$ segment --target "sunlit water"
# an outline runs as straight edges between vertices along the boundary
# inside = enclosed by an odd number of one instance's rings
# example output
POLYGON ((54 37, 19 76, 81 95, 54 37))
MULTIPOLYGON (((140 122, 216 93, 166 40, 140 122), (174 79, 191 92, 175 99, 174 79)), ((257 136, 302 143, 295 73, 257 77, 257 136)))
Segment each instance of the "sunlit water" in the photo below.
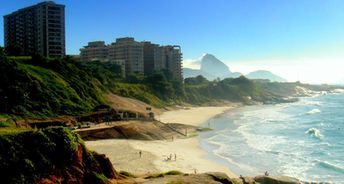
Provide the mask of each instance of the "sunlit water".
POLYGON ((322 181, 338 183, 344 183, 344 94, 333 94, 329 95, 324 95, 308 98, 302 98, 299 102, 286 104, 253 106, 245 107, 237 109, 212 119, 204 126, 209 126, 215 130, 200 134, 201 146, 210 152, 209 157, 228 166, 232 170, 239 175, 252 175, 263 174, 266 170, 272 175, 285 175, 295 177, 305 181, 322 181))

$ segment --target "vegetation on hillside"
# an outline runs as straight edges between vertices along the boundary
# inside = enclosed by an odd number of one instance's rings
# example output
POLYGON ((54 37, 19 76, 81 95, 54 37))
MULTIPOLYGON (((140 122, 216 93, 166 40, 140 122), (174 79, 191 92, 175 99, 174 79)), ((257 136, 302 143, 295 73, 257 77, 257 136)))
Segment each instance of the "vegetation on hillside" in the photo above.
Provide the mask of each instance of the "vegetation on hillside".
POLYGON ((242 76, 238 78, 229 78, 222 80, 209 81, 201 76, 197 76, 199 77, 185 79, 185 86, 186 100, 191 103, 202 103, 213 100, 213 99, 218 100, 224 100, 240 102, 247 102, 253 100, 257 101, 261 101, 261 97, 264 93, 264 91, 252 81, 242 76))
MULTIPOLYGON (((38 56, 26 57, 22 56, 18 57, 8 57, 3 49, 0 47, 0 78, 2 79, 0 85, 0 114, 10 114, 21 117, 49 117, 63 115, 77 115, 81 113, 91 112, 96 106, 108 103, 105 95, 111 93, 126 97, 138 99, 151 105, 157 107, 187 103, 200 105, 201 104, 223 101, 223 100, 247 103, 258 102, 272 102, 277 100, 286 95, 290 95, 295 92, 295 86, 300 85, 297 83, 290 83, 286 84, 278 83, 261 82, 248 79, 242 76, 238 78, 229 78, 222 80, 209 81, 201 76, 185 79, 185 81, 175 80, 167 70, 157 71, 145 76, 141 74, 131 74, 124 77, 120 66, 112 63, 90 62, 78 62, 69 57, 61 59, 49 59, 38 56)), ((0 126, 6 126, 10 124, 6 119, 0 117, 0 126)))
POLYGON ((96 183, 105 183, 99 181, 106 180, 101 165, 94 156, 94 154, 86 150, 81 139, 74 133, 65 128, 46 128, 48 129, 34 130, 29 130, 16 133, 0 133, 0 173, 2 173, 1 181, 4 183, 37 183, 45 178, 52 182, 61 180, 69 180, 74 179, 78 180, 83 179, 85 183, 90 183, 97 181, 96 183))
POLYGON ((32 57, 32 59, 24 61, 9 58, 1 56, 0 77, 2 80, 0 84, 0 96, 3 103, 0 104, 0 112, 7 114, 15 114, 21 116, 41 117, 48 116, 54 116, 64 114, 76 115, 81 112, 91 111, 97 104, 105 103, 102 94, 103 87, 98 80, 79 68, 73 62, 66 60, 50 60, 32 57))

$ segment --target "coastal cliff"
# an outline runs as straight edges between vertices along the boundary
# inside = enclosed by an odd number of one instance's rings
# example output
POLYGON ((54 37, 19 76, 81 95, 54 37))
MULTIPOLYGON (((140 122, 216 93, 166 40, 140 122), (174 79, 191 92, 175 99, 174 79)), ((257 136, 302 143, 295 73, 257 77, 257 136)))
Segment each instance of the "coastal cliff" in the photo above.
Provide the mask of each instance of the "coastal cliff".
POLYGON ((39 183, 43 184, 58 183, 108 183, 110 179, 115 179, 119 177, 108 158, 104 155, 98 154, 87 149, 82 141, 77 134, 71 132, 67 129, 63 128, 48 128, 46 129, 0 134, 0 163, 1 183, 39 183))

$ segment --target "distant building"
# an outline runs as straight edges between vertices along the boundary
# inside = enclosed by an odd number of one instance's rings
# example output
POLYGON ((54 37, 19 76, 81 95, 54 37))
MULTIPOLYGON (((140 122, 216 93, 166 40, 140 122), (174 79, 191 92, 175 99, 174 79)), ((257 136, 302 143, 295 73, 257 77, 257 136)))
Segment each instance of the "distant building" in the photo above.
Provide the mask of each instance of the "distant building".
POLYGON ((152 43, 148 41, 140 42, 135 41, 134 38, 128 37, 116 39, 116 42, 110 45, 106 45, 104 41, 89 42, 88 45, 81 49, 80 48, 80 53, 81 61, 93 61, 97 60, 103 62, 115 62, 123 67, 123 70, 127 75, 131 73, 144 73, 145 75, 149 75, 155 71, 166 70, 170 71, 172 75, 175 79, 182 80, 182 55, 180 46, 161 46, 157 44, 152 43))
POLYGON ((150 42, 144 41, 146 42, 142 42, 144 50, 144 73, 146 74, 150 74, 154 72, 154 71, 158 71, 166 68, 166 59, 165 52, 164 48, 158 45, 159 44, 154 44, 150 42))
POLYGON ((134 38, 128 37, 124 37, 126 38, 119 38, 115 40, 117 41, 108 46, 108 59, 111 60, 125 60, 126 70, 126 75, 133 73, 144 73, 143 51, 143 45, 139 42, 135 41, 134 38))
POLYGON ((47 1, 35 5, 18 10, 8 15, 4 15, 4 35, 5 47, 17 47, 22 49, 22 54, 27 55, 38 54, 49 57, 61 57, 65 56, 65 6, 63 5, 57 4, 51 1, 47 1))
POLYGON ((104 41, 95 41, 93 42, 89 42, 88 45, 83 48, 80 49, 80 60, 83 61, 96 61, 94 60, 100 61, 104 61, 108 60, 108 47, 106 46, 104 41))
POLYGON ((175 46, 175 45, 173 46, 164 46, 164 50, 166 58, 166 69, 170 71, 175 79, 179 79, 181 80, 183 79, 182 72, 182 56, 181 47, 179 46, 175 46))

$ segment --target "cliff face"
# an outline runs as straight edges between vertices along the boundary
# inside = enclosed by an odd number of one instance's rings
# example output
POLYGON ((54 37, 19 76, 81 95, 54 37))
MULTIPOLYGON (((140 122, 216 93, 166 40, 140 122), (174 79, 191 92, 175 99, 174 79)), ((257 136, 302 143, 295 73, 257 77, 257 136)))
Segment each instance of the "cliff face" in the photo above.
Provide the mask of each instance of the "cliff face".
POLYGON ((118 175, 112 165, 110 161, 105 155, 92 152, 93 153, 88 152, 82 144, 78 144, 78 149, 74 157, 75 157, 73 162, 63 168, 60 168, 53 171, 47 177, 39 178, 37 183, 42 184, 70 183, 76 183, 80 184, 87 183, 91 184, 94 183, 104 184, 109 183, 109 179, 117 179, 118 175))
POLYGON ((103 155, 88 151, 79 137, 75 134, 64 128, 48 128, 36 131, 30 131, 0 135, 0 163, 1 183, 39 183, 43 184, 58 183, 108 183, 110 179, 118 178, 118 174, 114 169, 108 158, 103 155))

